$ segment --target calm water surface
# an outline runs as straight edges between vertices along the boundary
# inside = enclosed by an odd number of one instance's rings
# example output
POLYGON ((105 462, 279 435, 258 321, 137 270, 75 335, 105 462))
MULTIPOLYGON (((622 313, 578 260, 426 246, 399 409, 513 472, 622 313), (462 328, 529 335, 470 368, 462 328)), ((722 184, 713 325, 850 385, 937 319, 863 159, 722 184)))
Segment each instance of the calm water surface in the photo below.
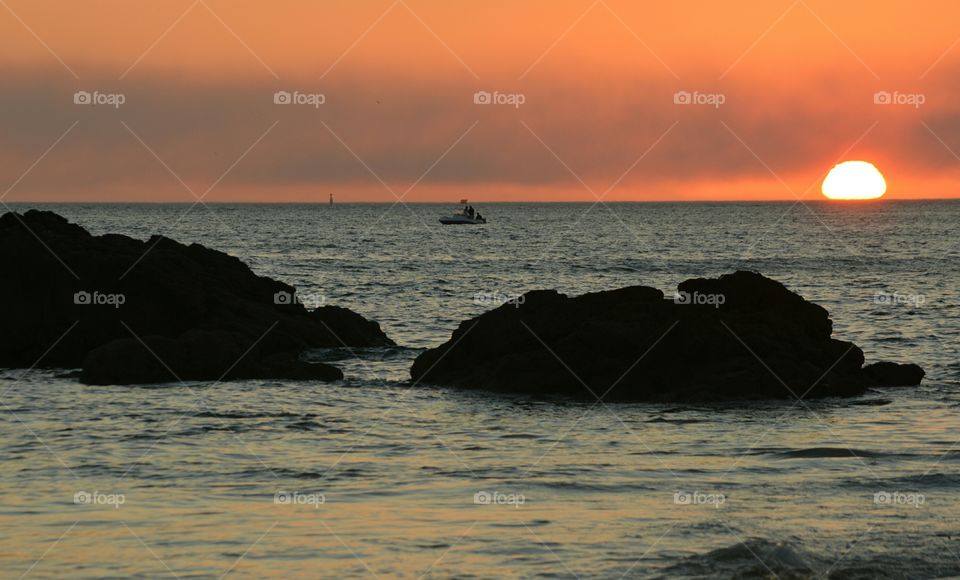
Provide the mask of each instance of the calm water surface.
POLYGON ((256 272, 295 284, 301 293, 375 317, 399 348, 311 353, 344 368, 346 380, 335 384, 258 381, 91 387, 46 370, 0 370, 4 407, 0 416, 0 577, 422 577, 940 577, 960 574, 960 361, 957 350, 960 334, 960 202, 864 204, 498 204, 480 208, 492 223, 476 228, 441 227, 435 220, 450 208, 428 205, 260 205, 86 205, 48 206, 97 234, 115 232, 142 238, 158 233, 220 249, 246 260, 256 272), (738 268, 756 269, 828 308, 835 322, 835 335, 863 346, 868 358, 918 362, 928 371, 921 389, 875 391, 857 400, 702 406, 570 403, 408 385, 408 368, 418 351, 446 340, 459 321, 491 308, 476 297, 552 287, 573 294, 639 283, 671 292, 684 278, 720 275, 738 268))

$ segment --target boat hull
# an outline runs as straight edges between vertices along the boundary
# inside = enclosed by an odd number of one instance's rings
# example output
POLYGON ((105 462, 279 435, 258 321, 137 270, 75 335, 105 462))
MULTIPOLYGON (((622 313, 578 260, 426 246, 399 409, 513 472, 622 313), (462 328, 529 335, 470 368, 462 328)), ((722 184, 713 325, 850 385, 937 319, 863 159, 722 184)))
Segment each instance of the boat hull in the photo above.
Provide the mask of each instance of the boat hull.
POLYGON ((453 216, 441 217, 439 220, 442 225, 478 225, 486 223, 486 219, 480 218, 482 219, 471 218, 464 216, 453 216))

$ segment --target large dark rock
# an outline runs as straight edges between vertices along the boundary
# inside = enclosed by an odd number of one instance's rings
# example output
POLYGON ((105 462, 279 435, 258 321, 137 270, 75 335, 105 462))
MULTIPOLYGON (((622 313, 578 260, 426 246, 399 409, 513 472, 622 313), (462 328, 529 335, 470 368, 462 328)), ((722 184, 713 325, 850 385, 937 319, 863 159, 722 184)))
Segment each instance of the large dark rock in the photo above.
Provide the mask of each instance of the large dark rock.
POLYGON ((920 384, 921 381, 925 374, 924 370, 919 366, 915 364, 900 364, 888 362, 877 362, 866 366, 862 369, 869 379, 869 380, 879 385, 888 386, 912 386, 920 384))
POLYGON ((461 324, 447 343, 419 355, 411 370, 412 379, 422 383, 536 394, 559 394, 579 397, 634 400, 715 400, 804 398, 858 395, 871 386, 917 385, 924 373, 917 365, 876 364, 864 367, 864 353, 854 344, 831 338, 832 323, 826 310, 758 273, 740 271, 714 279, 694 279, 679 284, 677 296, 667 298, 658 289, 636 286, 571 298, 553 291, 534 291, 517 300, 461 324))
POLYGON ((322 363, 307 363, 291 352, 280 352, 256 357, 244 362, 244 354, 250 345, 244 343, 244 338, 235 333, 192 330, 177 339, 155 336, 114 340, 93 350, 85 357, 80 378, 86 382, 100 384, 128 384, 198 380, 263 379, 312 380, 332 381, 342 379, 343 375, 339 369, 322 363))
POLYGON ((309 312, 294 298, 294 287, 256 274, 237 258, 196 244, 187 246, 159 235, 142 242, 122 235, 93 236, 53 212, 30 210, 23 215, 8 213, 0 217, 0 325, 0 367, 82 367, 81 380, 92 383, 139 383, 178 380, 214 380, 235 378, 340 379, 340 371, 327 365, 305 363, 298 356, 307 348, 350 346, 355 347, 393 345, 376 323, 344 308, 325 306, 309 312))

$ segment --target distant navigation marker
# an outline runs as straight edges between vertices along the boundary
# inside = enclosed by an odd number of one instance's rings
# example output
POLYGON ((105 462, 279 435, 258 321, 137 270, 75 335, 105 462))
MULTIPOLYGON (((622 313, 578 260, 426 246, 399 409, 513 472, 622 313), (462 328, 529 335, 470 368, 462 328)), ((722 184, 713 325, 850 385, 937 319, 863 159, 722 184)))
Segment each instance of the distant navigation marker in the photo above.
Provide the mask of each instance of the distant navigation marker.
POLYGON ((334 197, 332 193, 330 193, 329 196, 329 205, 332 206, 334 205, 334 197))

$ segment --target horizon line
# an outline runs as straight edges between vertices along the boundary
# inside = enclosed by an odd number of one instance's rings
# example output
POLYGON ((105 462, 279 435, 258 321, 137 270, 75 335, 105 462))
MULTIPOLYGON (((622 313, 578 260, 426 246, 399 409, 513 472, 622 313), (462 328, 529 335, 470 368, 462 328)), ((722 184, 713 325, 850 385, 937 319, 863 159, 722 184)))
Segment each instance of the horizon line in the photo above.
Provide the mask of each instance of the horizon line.
MULTIPOLYGON (((592 200, 487 200, 468 202, 474 204, 608 204, 701 203, 733 204, 750 203, 795 203, 824 202, 843 205, 850 204, 905 202, 960 201, 959 197, 883 198, 856 200, 839 200, 820 197, 808 199, 724 199, 720 200, 702 199, 664 200, 614 200, 610 201, 592 200)), ((176 201, 80 200, 63 201, 51 200, 36 200, 32 201, 8 201, 3 205, 143 205, 195 205, 196 201, 176 201)), ((223 200, 221 201, 203 201, 204 205, 311 205, 330 206, 329 200, 303 201, 262 201, 240 200, 223 200)), ((334 206, 341 205, 463 205, 457 202, 437 201, 399 201, 352 200, 339 202, 335 201, 334 206)))

